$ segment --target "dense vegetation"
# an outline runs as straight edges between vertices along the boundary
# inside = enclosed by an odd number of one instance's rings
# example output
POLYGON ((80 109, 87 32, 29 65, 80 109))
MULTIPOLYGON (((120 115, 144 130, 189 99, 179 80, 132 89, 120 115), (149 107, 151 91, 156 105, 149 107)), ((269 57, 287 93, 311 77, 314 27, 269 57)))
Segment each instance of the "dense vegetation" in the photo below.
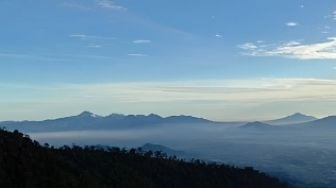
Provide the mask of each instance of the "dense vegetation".
POLYGON ((47 188, 77 187, 86 188, 97 187, 101 188, 108 187, 119 187, 123 188, 134 187, 212 187, 247 187, 270 188, 285 187, 285 185, 279 182, 277 179, 269 177, 264 174, 249 168, 241 169, 223 165, 209 164, 196 160, 189 162, 179 160, 174 157, 168 157, 159 152, 142 152, 141 149, 135 149, 127 150, 116 148, 79 147, 75 146, 71 147, 54 148, 47 145, 41 147, 39 143, 22 134, 17 131, 11 132, 0 130, 0 187, 17 188, 25 187, 30 188, 47 188))

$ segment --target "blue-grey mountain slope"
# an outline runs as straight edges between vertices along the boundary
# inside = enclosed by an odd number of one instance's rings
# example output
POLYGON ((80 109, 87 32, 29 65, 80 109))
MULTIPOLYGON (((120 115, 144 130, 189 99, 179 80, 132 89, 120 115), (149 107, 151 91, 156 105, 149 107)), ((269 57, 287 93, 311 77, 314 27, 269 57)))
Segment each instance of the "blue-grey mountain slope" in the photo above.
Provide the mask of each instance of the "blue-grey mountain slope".
POLYGON ((242 130, 258 130, 262 131, 267 130, 273 130, 278 128, 276 127, 262 122, 256 121, 257 122, 252 122, 246 123, 246 124, 239 127, 242 130))
POLYGON ((272 125, 286 125, 302 123, 313 121, 318 119, 317 118, 300 113, 296 113, 294 114, 293 114, 283 118, 273 120, 265 121, 265 123, 272 125))
POLYGON ((313 128, 326 129, 335 128, 336 130, 336 116, 330 116, 323 118, 308 122, 299 124, 296 124, 296 126, 298 126, 308 128, 313 128))
POLYGON ((8 121, 0 122, 0 127, 4 127, 10 130, 16 129, 25 132, 37 132, 60 131, 83 130, 103 130, 114 129, 137 128, 166 124, 187 124, 210 123, 215 123, 211 121, 201 118, 189 116, 182 115, 178 116, 162 117, 158 115, 154 114, 144 115, 131 115, 113 114, 106 116, 101 116, 94 114, 90 112, 85 111, 78 115, 56 119, 40 121, 8 121))

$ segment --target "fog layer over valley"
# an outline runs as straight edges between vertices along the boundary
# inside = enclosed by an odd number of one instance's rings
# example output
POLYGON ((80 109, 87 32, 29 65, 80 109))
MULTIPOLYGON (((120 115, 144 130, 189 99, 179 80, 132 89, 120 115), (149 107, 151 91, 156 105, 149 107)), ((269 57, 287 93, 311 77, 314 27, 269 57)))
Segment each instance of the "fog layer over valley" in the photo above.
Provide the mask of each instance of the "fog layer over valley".
POLYGON ((284 118, 262 122, 215 122, 204 119, 187 116, 174 116, 164 118, 153 114, 146 116, 139 115, 135 116, 114 115, 103 117, 87 112, 78 115, 66 118, 36 122, 25 121, 21 122, 1 122, 0 126, 12 130, 17 129, 42 143, 46 142, 55 146, 70 145, 94 145, 128 147, 140 147, 145 145, 147 149, 153 147, 153 151, 161 148, 168 153, 184 158, 200 158, 207 161, 213 161, 240 166, 251 166, 275 176, 284 179, 297 186, 315 186, 332 187, 336 182, 336 150, 334 146, 336 142, 336 117, 330 117, 318 119, 298 113, 284 118))

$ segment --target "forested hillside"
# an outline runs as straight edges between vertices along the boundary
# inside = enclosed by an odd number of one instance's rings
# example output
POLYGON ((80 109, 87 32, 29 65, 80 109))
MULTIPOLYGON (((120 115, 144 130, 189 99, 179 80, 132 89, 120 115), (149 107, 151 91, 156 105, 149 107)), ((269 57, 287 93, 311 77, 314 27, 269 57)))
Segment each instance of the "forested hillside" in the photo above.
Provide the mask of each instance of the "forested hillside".
POLYGON ((33 188, 46 187, 51 188, 74 187, 89 188, 120 187, 124 188, 131 187, 209 187, 248 187, 269 188, 286 187, 286 185, 271 177, 250 168, 241 169, 223 165, 209 164, 196 160, 189 162, 179 160, 174 157, 168 157, 161 153, 157 152, 142 152, 141 149, 132 149, 128 150, 116 148, 99 148, 91 146, 82 148, 78 146, 57 148, 49 147, 46 143, 43 147, 37 142, 32 140, 27 136, 17 131, 11 132, 0 130, 0 187, 20 188, 22 187, 33 188))

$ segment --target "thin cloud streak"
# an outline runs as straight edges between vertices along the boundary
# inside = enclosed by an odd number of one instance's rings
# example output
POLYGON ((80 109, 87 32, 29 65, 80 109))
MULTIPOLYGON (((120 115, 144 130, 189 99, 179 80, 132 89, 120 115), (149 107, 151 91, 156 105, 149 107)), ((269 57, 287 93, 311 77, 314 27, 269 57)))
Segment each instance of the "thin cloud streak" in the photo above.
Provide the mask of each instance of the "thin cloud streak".
MULTIPOLYGON (((64 84, 51 86, 29 86, 43 92, 40 93, 45 97, 37 96, 34 100, 48 99, 50 94, 60 100, 69 99, 81 102, 87 100, 86 96, 89 96, 97 101, 115 101, 128 103, 141 102, 162 102, 185 101, 224 101, 241 103, 246 102, 260 103, 287 100, 295 101, 310 100, 336 100, 336 80, 331 80, 300 78, 290 78, 286 79, 268 79, 246 80, 214 80, 175 82, 139 82, 117 83, 95 84, 64 84)), ((5 89, 14 90, 21 90, 20 85, 12 88, 8 84, 5 89)), ((23 86, 22 90, 25 90, 28 86, 23 86)))
POLYGON ((153 42, 150 40, 144 39, 140 39, 138 40, 134 40, 133 43, 136 44, 148 44, 153 42))
POLYGON ((116 38, 112 37, 110 37, 98 36, 92 35, 82 34, 72 34, 68 36, 71 38, 77 38, 82 40, 95 39, 108 39, 112 40, 116 38))
POLYGON ((98 2, 97 3, 99 7, 100 5, 100 7, 112 10, 126 10, 126 8, 120 5, 117 5, 114 1, 110 0, 98 0, 98 2))
POLYGON ((249 42, 244 44, 238 45, 239 48, 243 50, 243 55, 254 56, 261 56, 259 57, 268 56, 283 57, 304 60, 331 60, 336 59, 336 36, 331 38, 327 38, 327 40, 322 42, 313 43, 307 44, 302 44, 296 41, 291 41, 274 47, 274 45, 260 45, 253 43, 249 42))
POLYGON ((89 47, 87 48, 102 48, 104 46, 96 44, 91 44, 87 46, 89 47))
POLYGON ((112 0, 91 0, 89 1, 71 1, 62 3, 62 6, 75 9, 89 11, 99 9, 105 9, 113 11, 123 11, 127 10, 126 8, 118 4, 117 4, 112 0))
POLYGON ((218 38, 223 38, 223 36, 219 34, 216 34, 215 37, 218 38))
POLYGON ((128 56, 139 57, 147 57, 148 55, 147 54, 137 53, 131 53, 127 54, 128 56))
POLYGON ((287 21, 286 26, 290 27, 294 27, 298 26, 298 23, 296 22, 288 22, 287 21))

